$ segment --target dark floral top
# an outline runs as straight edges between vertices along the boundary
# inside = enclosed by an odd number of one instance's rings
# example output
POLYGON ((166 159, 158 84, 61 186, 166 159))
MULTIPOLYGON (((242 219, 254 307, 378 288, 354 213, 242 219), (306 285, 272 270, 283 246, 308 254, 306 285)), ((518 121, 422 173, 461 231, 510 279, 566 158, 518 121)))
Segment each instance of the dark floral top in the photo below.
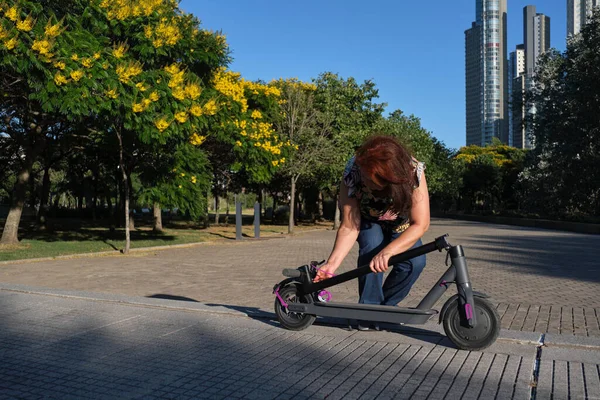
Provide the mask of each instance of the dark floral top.
MULTIPOLYGON (((359 166, 355 164, 353 156, 348 162, 345 168, 343 175, 344 182, 348 189, 348 197, 358 199, 360 207, 361 218, 371 222, 376 222, 389 229, 395 232, 402 232, 410 226, 410 217, 398 215, 391 208, 393 201, 391 198, 378 198, 364 185, 361 178, 359 166)), ((413 159, 413 164, 417 182, 415 189, 419 186, 425 166, 423 163, 413 159)))

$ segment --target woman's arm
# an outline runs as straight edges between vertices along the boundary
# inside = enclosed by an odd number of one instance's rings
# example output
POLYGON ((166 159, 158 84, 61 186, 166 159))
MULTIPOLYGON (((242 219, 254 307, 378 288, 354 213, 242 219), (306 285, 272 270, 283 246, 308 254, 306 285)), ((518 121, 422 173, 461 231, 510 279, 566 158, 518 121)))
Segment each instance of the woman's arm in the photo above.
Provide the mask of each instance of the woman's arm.
POLYGON ((352 248, 358 236, 360 229, 360 211, 357 199, 348 197, 348 188, 342 180, 340 191, 340 204, 342 211, 342 222, 338 230, 332 251, 325 265, 319 269, 314 281, 317 282, 331 277, 341 264, 352 248))
POLYGON ((408 250, 421 238, 428 229, 430 224, 430 215, 429 198, 427 184, 424 171, 422 173, 419 186, 413 191, 412 198, 412 205, 410 219, 410 226, 398 238, 393 241, 371 260, 370 267, 373 272, 383 272, 387 270, 389 258, 394 255, 399 254, 408 250))

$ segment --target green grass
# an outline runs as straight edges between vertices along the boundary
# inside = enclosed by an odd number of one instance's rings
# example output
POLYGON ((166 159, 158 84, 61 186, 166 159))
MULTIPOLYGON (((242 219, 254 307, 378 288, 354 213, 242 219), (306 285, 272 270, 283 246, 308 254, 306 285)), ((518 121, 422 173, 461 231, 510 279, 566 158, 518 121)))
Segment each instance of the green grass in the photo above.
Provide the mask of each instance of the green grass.
MULTIPOLYGON (((123 229, 119 229, 112 232, 105 227, 89 226, 68 223, 61 226, 57 225, 52 232, 39 231, 31 227, 25 227, 20 234, 21 241, 18 245, 0 246, 0 261, 11 261, 24 259, 52 257, 100 252, 120 252, 125 246, 125 233, 123 229)), ((141 226, 131 232, 131 249, 203 242, 227 239, 232 240, 236 238, 235 225, 223 226, 212 226, 207 229, 200 229, 197 224, 182 222, 174 222, 161 233, 155 233, 147 226, 141 226)), ((261 225, 261 237, 278 236, 287 233, 287 225, 261 225)), ((319 228, 330 228, 331 224, 300 225, 294 228, 298 231, 319 228)), ((244 225, 242 229, 243 237, 254 237, 254 228, 250 225, 244 225)))
MULTIPOLYGON (((117 252, 123 249, 125 244, 125 235, 123 230, 112 233, 104 229, 86 229, 82 231, 67 231, 39 234, 27 234, 17 246, 0 246, 0 261, 5 261, 34 258, 48 257, 109 251, 117 252)), ((131 248, 140 248, 199 242, 210 240, 206 232, 191 230, 175 230, 167 229, 162 234, 154 233, 150 230, 136 230, 131 232, 131 248)))

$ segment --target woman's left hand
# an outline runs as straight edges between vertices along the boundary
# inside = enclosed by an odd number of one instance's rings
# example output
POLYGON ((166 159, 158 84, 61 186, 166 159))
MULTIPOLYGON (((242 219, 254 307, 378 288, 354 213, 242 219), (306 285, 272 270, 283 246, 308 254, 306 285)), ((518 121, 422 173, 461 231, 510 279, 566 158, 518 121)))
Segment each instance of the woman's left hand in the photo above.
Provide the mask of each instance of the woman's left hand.
POLYGON ((392 254, 384 250, 383 250, 374 257, 371 261, 369 266, 371 270, 375 273, 379 273, 387 271, 388 267, 388 263, 390 258, 392 254))

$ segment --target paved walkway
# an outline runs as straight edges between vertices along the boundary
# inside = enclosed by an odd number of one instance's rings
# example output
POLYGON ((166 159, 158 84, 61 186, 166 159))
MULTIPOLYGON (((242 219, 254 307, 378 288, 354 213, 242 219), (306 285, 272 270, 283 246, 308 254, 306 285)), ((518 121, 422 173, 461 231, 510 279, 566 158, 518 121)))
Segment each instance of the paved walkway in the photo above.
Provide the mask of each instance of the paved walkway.
MULTIPOLYGON (((261 311, 271 313, 273 303, 272 286, 282 278, 280 269, 299 266, 313 260, 321 260, 327 257, 331 249, 335 233, 330 230, 301 234, 293 238, 238 242, 232 241, 199 245, 194 247, 133 254, 129 256, 111 256, 0 265, 0 282, 44 287, 149 297, 165 297, 184 298, 199 302, 246 310, 250 313, 261 311)), ((445 233, 450 233, 450 242, 464 245, 474 289, 489 293, 501 314, 503 328, 540 333, 561 333, 600 337, 600 236, 439 219, 434 220, 425 242, 445 233)), ((445 270, 444 253, 433 253, 428 256, 428 265, 404 304, 415 305, 445 270)), ((350 282, 332 289, 334 300, 357 301, 356 282, 350 282)), ((353 269, 357 254, 356 246, 343 265, 342 270, 353 269)))
MULTIPOLYGON (((325 231, 302 234, 292 238, 241 242, 223 242, 122 256, 87 257, 0 265, 0 400, 30 398, 75 399, 227 398, 268 399, 342 398, 481 399, 600 399, 600 236, 586 235, 435 219, 426 241, 448 232, 452 243, 464 244, 475 289, 489 293, 502 316, 503 329, 497 343, 482 352, 459 352, 450 344, 435 321, 419 327, 384 326, 384 332, 348 331, 326 319, 302 332, 284 331, 272 318, 272 286, 282 278, 280 270, 327 257, 335 232, 325 231)), ((425 271, 405 303, 413 306, 445 270, 443 253, 430 254, 425 271)), ((357 301, 356 285, 352 282, 334 289, 334 300, 357 301)), ((355 248, 341 270, 354 268, 355 248)))
POLYGON ((599 364, 600 360, 600 339, 582 338, 578 343, 565 339, 564 335, 549 336, 542 347, 537 346, 535 334, 511 335, 511 331, 504 331, 496 344, 481 353, 455 350, 443 335, 424 330, 408 329, 401 332, 357 332, 330 326, 314 325, 303 332, 290 332, 265 319, 239 318, 233 310, 224 315, 206 311, 207 307, 200 304, 167 300, 77 294, 58 291, 34 294, 5 289, 0 291, 0 399, 155 399, 243 398, 248 399, 392 399, 567 399, 600 398, 599 364))

